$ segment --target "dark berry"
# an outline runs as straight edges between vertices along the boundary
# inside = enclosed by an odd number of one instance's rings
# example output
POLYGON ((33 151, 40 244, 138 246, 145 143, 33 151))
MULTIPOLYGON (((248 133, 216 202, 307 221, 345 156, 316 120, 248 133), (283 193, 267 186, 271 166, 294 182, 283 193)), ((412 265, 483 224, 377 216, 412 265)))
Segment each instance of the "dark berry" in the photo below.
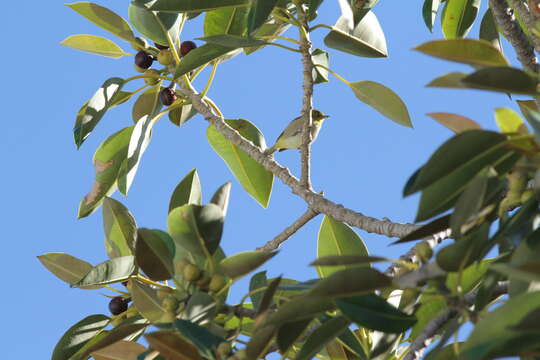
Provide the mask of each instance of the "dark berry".
POLYGON ((164 50, 169 49, 169 46, 165 46, 157 43, 155 41, 154 43, 155 47, 159 49, 160 50, 164 50))
POLYGON ((174 90, 170 88, 165 88, 161 90, 160 95, 160 99, 163 105, 168 106, 170 106, 177 98, 177 96, 174 90))
POLYGON ((144 69, 148 69, 152 64, 154 59, 151 55, 144 51, 140 51, 136 54, 135 59, 135 64, 139 67, 144 69))
POLYGON ((126 299, 120 296, 116 297, 115 297, 110 301, 109 305, 109 308, 110 312, 114 315, 118 315, 126 311, 128 307, 128 305, 129 299, 126 299))
POLYGON ((180 53, 182 57, 187 55, 190 51, 198 47, 197 46, 193 41, 185 41, 181 43, 180 49, 180 53))

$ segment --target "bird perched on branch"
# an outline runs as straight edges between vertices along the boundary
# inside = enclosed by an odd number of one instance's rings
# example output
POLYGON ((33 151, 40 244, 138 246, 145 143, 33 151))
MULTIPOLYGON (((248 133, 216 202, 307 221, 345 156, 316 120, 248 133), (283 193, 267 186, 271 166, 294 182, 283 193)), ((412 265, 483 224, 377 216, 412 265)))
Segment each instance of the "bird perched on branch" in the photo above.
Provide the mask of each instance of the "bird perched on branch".
MULTIPOLYGON (((273 146, 265 150, 265 154, 271 154, 277 151, 283 151, 289 149, 298 149, 302 144, 302 140, 303 118, 300 116, 291 121, 285 129, 280 135, 273 146)), ((329 117, 329 115, 324 115, 321 111, 312 109, 311 111, 312 123, 311 132, 312 142, 316 139, 319 132, 325 119, 329 117)))

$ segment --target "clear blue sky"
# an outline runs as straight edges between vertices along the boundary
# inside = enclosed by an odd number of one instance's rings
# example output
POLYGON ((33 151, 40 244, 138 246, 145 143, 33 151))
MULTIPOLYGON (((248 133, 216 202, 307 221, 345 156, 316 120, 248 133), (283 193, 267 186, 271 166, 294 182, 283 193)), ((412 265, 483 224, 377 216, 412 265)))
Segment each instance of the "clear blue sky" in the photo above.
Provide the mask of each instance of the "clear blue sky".
MULTIPOLYGON (((4 31, 4 50, 1 92, 3 135, 0 146, 3 169, 0 179, 4 253, 0 266, 4 280, 2 293, 4 358, 47 359, 56 342, 67 328, 88 314, 107 313, 108 300, 97 291, 89 292, 70 288, 42 267, 35 256, 48 252, 65 252, 96 264, 106 259, 100 210, 88 218, 76 220, 77 205, 92 184, 94 171, 91 158, 98 144, 111 133, 132 123, 130 106, 118 107, 109 112, 80 150, 76 150, 71 136, 75 115, 81 104, 94 93, 104 79, 114 76, 127 77, 134 75, 131 57, 113 60, 62 47, 58 43, 70 34, 94 34, 110 37, 127 50, 129 45, 101 30, 63 5, 61 0, 28 2, 12 1, 4 3, 0 18, 4 31)), ((421 20, 421 2, 381 1, 375 10, 386 35, 390 57, 386 59, 364 59, 331 51, 331 67, 350 81, 375 80, 387 85, 399 94, 408 106, 415 128, 409 129, 394 124, 355 99, 351 90, 333 77, 328 84, 316 85, 315 106, 331 115, 313 148, 313 182, 316 190, 323 190, 328 198, 368 215, 406 222, 413 221, 418 198, 401 199, 401 189, 409 176, 451 133, 424 115, 429 112, 455 112, 472 118, 487 128, 494 128, 492 108, 513 105, 507 96, 473 91, 443 90, 423 87, 434 77, 450 71, 470 70, 463 66, 434 59, 411 50, 413 46, 442 36, 439 30, 430 35, 421 20)), ((276 179, 269 209, 263 209, 246 194, 208 143, 205 136, 206 122, 199 117, 180 128, 173 126, 164 118, 154 129, 153 140, 144 156, 128 198, 114 195, 130 208, 140 226, 165 229, 169 196, 179 180, 195 166, 202 180, 204 201, 208 201, 215 189, 226 181, 233 180, 232 196, 222 244, 227 254, 253 249, 269 240, 304 212, 305 204, 276 179)), ((288 121, 298 115, 301 107, 301 60, 292 53, 271 47, 247 57, 242 55, 219 67, 217 79, 209 94, 229 118, 243 117, 255 123, 272 143, 288 121)), ((315 258, 316 235, 323 216, 319 216, 291 238, 267 267, 270 277, 281 274, 298 279, 312 279, 317 274, 306 265, 315 258)), ((372 254, 396 257, 408 247, 387 247, 392 239, 360 232, 372 254)), ((337 1, 327 0, 321 9, 318 21, 333 25, 338 15, 337 1)), ((278 159, 298 174, 299 155, 295 150, 276 155, 278 159)), ((127 1, 105 1, 98 2, 127 17, 127 1)), ((188 27, 185 38, 203 36, 200 18, 188 27)), ((246 292, 246 281, 241 281, 233 293, 233 301, 246 292)), ((315 46, 324 48, 322 37, 327 31, 319 29, 314 34, 315 46)), ((470 35, 477 36, 477 26, 470 35)))

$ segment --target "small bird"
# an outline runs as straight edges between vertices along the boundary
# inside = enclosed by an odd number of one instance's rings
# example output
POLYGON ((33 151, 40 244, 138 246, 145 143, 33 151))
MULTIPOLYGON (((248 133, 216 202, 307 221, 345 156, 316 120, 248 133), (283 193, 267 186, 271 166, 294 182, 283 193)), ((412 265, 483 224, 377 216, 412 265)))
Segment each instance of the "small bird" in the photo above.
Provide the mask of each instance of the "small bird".
MULTIPOLYGON (((277 151, 283 151, 289 149, 295 149, 300 147, 302 143, 302 134, 303 124, 302 117, 300 116, 291 121, 282 133, 281 133, 273 146, 265 150, 265 154, 271 154, 277 151)), ((321 111, 312 109, 311 112, 312 119, 311 136, 313 141, 316 139, 324 120, 330 116, 328 115, 324 115, 321 111)))

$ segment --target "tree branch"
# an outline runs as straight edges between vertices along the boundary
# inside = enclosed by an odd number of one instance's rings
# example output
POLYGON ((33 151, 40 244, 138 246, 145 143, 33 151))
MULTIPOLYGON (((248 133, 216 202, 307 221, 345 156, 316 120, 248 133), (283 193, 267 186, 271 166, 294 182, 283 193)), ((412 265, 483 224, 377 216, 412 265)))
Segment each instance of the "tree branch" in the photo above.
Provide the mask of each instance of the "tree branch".
POLYGON ((256 146, 250 141, 245 139, 234 129, 227 125, 221 117, 214 114, 211 107, 201 99, 200 95, 189 89, 178 90, 191 101, 194 108, 224 136, 232 143, 237 146, 253 159, 262 165, 265 169, 269 171, 279 178, 283 183, 291 188, 293 193, 301 197, 314 212, 326 214, 337 220, 371 233, 400 238, 406 235, 420 226, 412 224, 395 223, 387 219, 381 220, 366 216, 360 213, 344 207, 329 200, 321 195, 303 187, 298 179, 290 173, 289 169, 284 167, 269 156, 264 154, 263 150, 256 146))
POLYGON ((526 70, 537 73, 539 66, 535 55, 533 46, 530 43, 527 37, 517 22, 512 13, 512 9, 508 5, 505 0, 490 0, 490 4, 496 24, 502 29, 503 33, 515 50, 519 61, 526 70))
POLYGON ((270 251, 275 250, 285 241, 291 236, 295 233, 303 226, 317 215, 317 213, 309 208, 305 213, 292 224, 289 226, 273 239, 269 241, 264 245, 255 250, 270 251))
POLYGON ((528 6, 524 3, 519 0, 508 0, 509 4, 516 10, 517 10, 526 27, 529 29, 529 33, 532 44, 535 50, 540 53, 540 39, 530 30, 535 28, 535 23, 536 21, 528 6))

